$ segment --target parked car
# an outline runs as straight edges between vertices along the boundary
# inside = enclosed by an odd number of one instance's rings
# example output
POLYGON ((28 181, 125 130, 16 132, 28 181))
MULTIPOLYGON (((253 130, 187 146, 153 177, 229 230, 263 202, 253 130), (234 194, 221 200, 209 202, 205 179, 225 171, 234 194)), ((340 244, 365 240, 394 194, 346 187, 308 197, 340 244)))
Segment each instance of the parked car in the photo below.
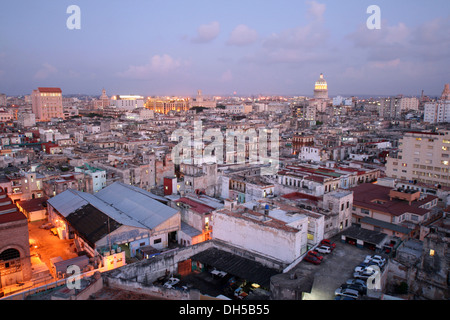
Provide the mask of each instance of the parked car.
POLYGON ((361 295, 366 294, 367 290, 367 288, 368 287, 357 284, 349 284, 345 283, 340 286, 340 288, 345 289, 350 289, 358 291, 359 294, 361 295))
POLYGON ((372 276, 377 273, 377 270, 376 270, 372 268, 368 267, 363 271, 359 272, 355 272, 353 273, 353 277, 359 279, 364 279, 366 280, 372 276))
POLYGON ((334 249, 336 246, 336 244, 328 239, 323 239, 320 243, 321 245, 325 245, 330 247, 334 249))
POLYGON ((318 252, 314 250, 312 250, 308 252, 307 255, 315 257, 319 259, 319 260, 323 260, 323 256, 318 252))
POLYGON ((342 296, 349 297, 354 299, 358 299, 359 297, 360 296, 358 291, 356 290, 351 289, 347 288, 338 288, 337 290, 336 288, 335 295, 338 296, 342 296))
POLYGON ((373 262, 375 261, 378 265, 378 262, 380 262, 384 265, 386 263, 386 259, 382 257, 379 255, 367 255, 364 261, 366 263, 373 262))
POLYGON ((377 259, 372 259, 371 261, 370 259, 370 264, 372 265, 376 265, 381 268, 383 268, 385 264, 386 263, 381 260, 377 259))
POLYGON ((320 253, 324 253, 328 254, 332 252, 332 251, 331 247, 327 246, 323 246, 325 245, 318 247, 316 250, 320 253))
POLYGON ((359 264, 359 265, 355 267, 354 272, 360 272, 365 270, 369 265, 368 263, 363 263, 359 264))
POLYGON ((173 288, 173 286, 175 286, 180 280, 180 279, 172 277, 170 277, 168 281, 164 283, 163 287, 168 288, 173 288))
POLYGON ((354 279, 350 279, 346 281, 346 284, 351 284, 358 285, 364 287, 368 288, 367 287, 367 285, 366 281, 365 281, 361 279, 357 279, 353 278, 354 279))
POLYGON ((321 263, 321 260, 314 256, 310 255, 306 255, 303 260, 305 260, 306 261, 314 264, 317 265, 321 263))

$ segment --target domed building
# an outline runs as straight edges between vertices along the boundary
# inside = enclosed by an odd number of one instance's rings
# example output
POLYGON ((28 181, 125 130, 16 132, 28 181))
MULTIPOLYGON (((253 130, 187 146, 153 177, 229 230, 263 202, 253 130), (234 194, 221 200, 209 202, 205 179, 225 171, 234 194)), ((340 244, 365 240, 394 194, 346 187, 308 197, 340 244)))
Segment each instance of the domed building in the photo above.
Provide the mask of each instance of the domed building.
POLYGON ((322 72, 320 75, 320 77, 315 83, 314 94, 314 98, 317 99, 328 99, 328 92, 327 83, 323 76, 322 72))

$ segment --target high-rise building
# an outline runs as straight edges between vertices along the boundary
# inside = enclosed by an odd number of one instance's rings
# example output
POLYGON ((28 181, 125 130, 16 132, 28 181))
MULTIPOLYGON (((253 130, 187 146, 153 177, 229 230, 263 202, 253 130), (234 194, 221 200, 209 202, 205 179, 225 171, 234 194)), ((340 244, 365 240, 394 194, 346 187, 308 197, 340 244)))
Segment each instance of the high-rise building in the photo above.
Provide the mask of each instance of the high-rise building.
POLYGON ((403 180, 414 181, 429 184, 445 186, 450 186, 450 132, 445 130, 437 132, 418 132, 414 131, 405 133, 403 137, 399 142, 399 148, 398 155, 387 159, 386 168, 386 176, 403 180))
POLYGON ((441 97, 438 101, 425 103, 424 110, 424 122, 433 123, 439 123, 450 122, 450 85, 446 84, 442 93, 441 97))
POLYGON ((33 90, 32 95, 32 111, 35 115, 37 121, 49 121, 53 118, 60 118, 64 119, 64 116, 62 100, 62 90, 58 88, 39 87, 37 90, 33 90))
POLYGON ((400 101, 400 110, 402 111, 406 111, 410 110, 417 111, 419 107, 419 99, 416 97, 402 97, 400 101))
POLYGON ((380 103, 378 111, 380 117, 385 119, 387 120, 400 119, 401 113, 401 105, 400 103, 402 99, 401 97, 390 97, 386 98, 381 98, 380 103))
POLYGON ((314 94, 314 98, 319 99, 328 99, 328 89, 326 80, 324 78, 323 74, 321 73, 319 78, 315 83, 314 94))

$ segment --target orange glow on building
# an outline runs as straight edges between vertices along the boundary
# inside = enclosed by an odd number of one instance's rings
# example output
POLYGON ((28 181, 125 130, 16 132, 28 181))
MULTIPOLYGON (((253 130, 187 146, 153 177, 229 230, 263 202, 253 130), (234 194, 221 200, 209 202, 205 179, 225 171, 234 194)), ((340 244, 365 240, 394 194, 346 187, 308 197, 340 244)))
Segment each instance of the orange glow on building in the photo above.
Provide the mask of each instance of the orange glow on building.
POLYGON ((181 112, 188 111, 190 107, 189 99, 185 98, 170 98, 162 99, 148 98, 145 104, 145 107, 157 113, 163 114, 167 114, 171 111, 177 112, 181 112))

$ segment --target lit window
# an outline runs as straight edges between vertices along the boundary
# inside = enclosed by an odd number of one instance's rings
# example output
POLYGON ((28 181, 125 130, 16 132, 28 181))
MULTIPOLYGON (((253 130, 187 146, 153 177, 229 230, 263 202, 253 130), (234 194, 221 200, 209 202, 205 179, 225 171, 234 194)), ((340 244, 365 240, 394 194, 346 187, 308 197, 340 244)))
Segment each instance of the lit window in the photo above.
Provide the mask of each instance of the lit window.
POLYGON ((430 256, 434 256, 435 252, 435 250, 434 249, 430 249, 430 256))

